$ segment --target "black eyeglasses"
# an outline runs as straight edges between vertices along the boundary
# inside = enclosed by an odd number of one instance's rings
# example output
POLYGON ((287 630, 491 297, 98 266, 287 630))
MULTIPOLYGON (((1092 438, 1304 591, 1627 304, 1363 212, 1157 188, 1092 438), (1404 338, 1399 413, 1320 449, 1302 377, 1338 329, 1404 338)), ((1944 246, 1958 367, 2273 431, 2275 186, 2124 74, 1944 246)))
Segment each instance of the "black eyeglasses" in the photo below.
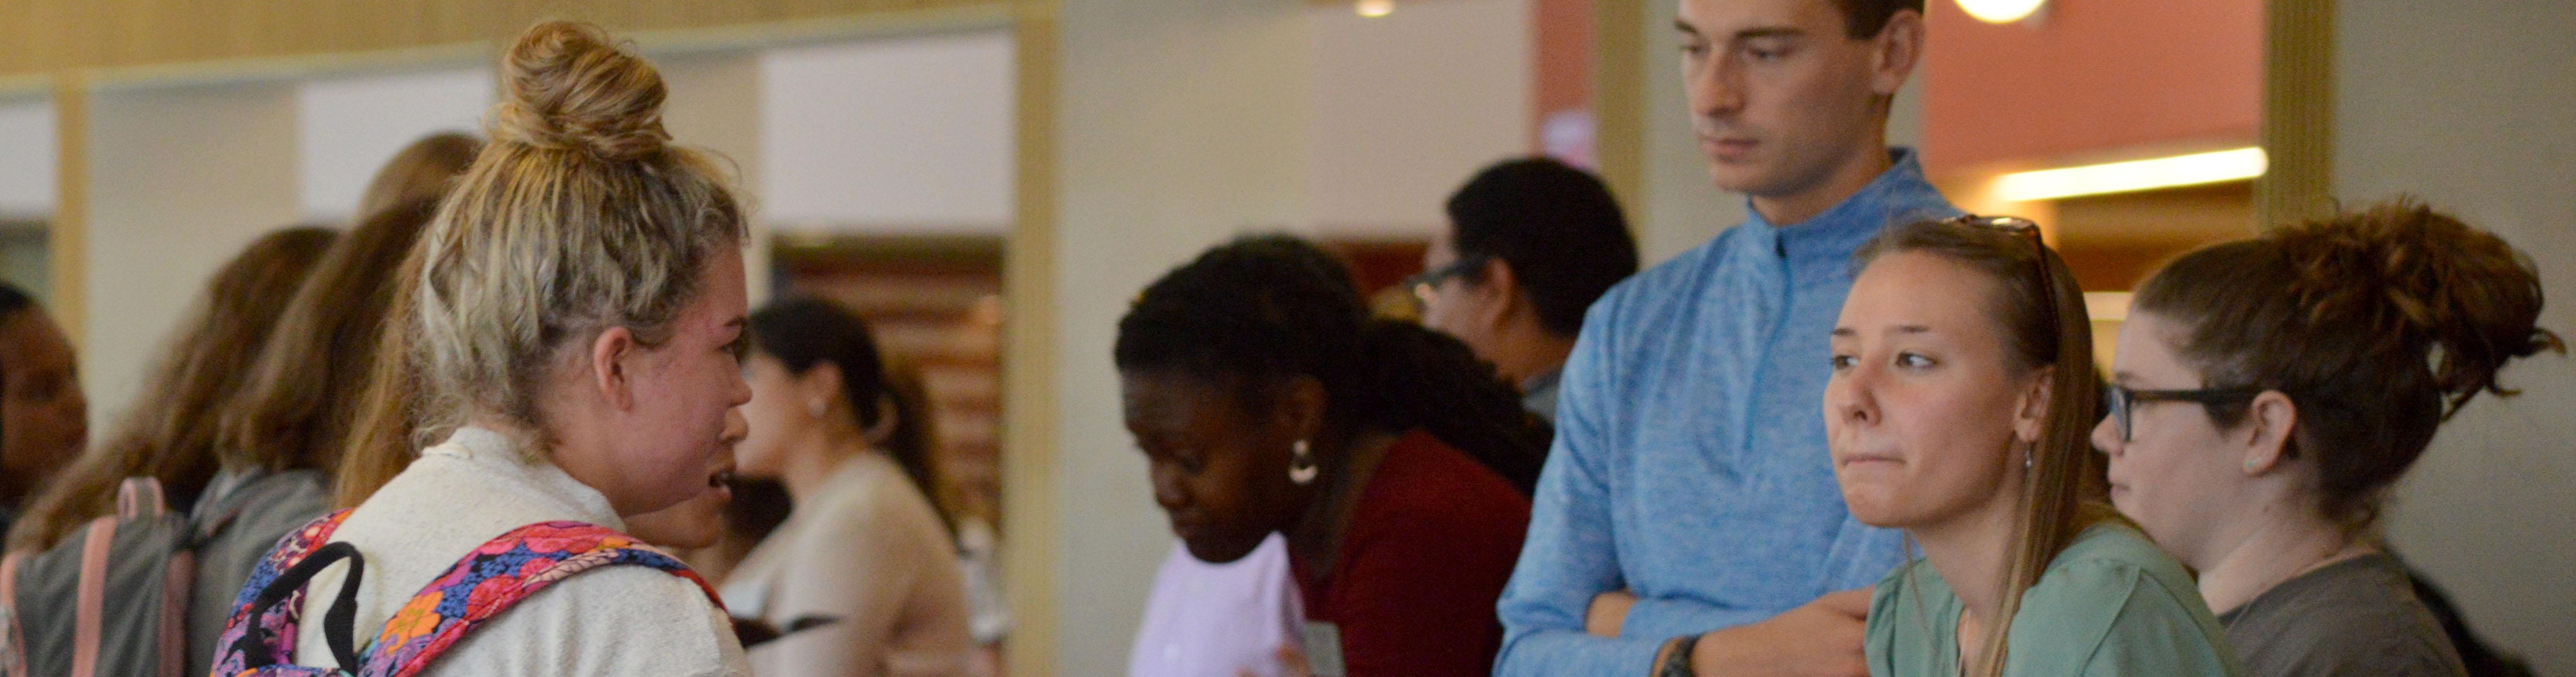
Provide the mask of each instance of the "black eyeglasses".
POLYGON ((1451 279, 1470 275, 1482 269, 1489 257, 1481 255, 1462 257, 1446 265, 1428 270, 1409 277, 1402 281, 1402 286, 1409 291, 1418 306, 1427 305, 1439 284, 1451 279))
POLYGON ((2217 405, 2248 401, 2263 391, 2259 388, 2246 387, 2162 390, 2138 390, 2116 385, 2106 385, 2105 390, 2110 412, 2119 429, 2121 443, 2131 442, 2133 435, 2133 410, 2136 405, 2143 402, 2172 401, 2192 402, 2207 405, 2217 405))

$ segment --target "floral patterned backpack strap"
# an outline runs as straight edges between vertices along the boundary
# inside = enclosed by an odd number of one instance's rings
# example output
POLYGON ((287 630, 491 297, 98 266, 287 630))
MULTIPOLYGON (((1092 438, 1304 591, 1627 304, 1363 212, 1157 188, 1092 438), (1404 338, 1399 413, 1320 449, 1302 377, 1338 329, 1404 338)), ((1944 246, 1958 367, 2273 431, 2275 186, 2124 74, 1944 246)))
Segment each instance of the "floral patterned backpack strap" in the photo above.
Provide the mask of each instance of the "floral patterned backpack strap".
POLYGON ((694 583, 720 610, 723 605, 712 588, 678 559, 615 530, 582 522, 556 521, 523 526, 490 541, 468 554, 399 609, 362 653, 365 668, 356 672, 362 677, 410 677, 424 670, 434 659, 477 626, 497 616, 512 605, 576 573, 604 566, 638 565, 664 571, 694 583))
MULTIPOLYGON (((237 675, 293 655, 302 606, 304 582, 310 577, 310 571, 287 581, 293 587, 276 591, 274 601, 265 608, 257 608, 262 599, 289 571, 294 570, 325 545, 351 511, 341 510, 314 520, 285 536, 257 566, 236 598, 236 608, 219 639, 218 652, 212 674, 221 677, 237 675)), ((319 566, 305 568, 318 571, 319 566)))

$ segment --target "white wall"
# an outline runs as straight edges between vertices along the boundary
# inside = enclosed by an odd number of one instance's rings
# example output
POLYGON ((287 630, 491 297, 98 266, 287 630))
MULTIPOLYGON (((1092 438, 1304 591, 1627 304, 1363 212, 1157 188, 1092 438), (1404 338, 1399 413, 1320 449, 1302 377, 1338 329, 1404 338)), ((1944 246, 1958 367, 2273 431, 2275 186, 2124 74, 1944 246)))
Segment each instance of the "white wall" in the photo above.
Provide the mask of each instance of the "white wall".
POLYGON ((56 130, 52 100, 42 97, 0 99, 0 219, 41 220, 53 214, 56 198, 56 130))
POLYGON ((93 430, 105 430, 130 404, 148 364, 159 357, 168 335, 190 304, 197 302, 214 270, 257 236, 302 219, 297 172, 297 90, 290 82, 99 91, 91 98, 90 219, 87 232, 86 334, 80 359, 93 430))
POLYGON ((755 307, 769 299, 771 291, 770 219, 766 213, 763 186, 767 175, 763 139, 768 137, 763 116, 767 101, 761 56, 755 53, 726 52, 705 54, 650 56, 663 76, 668 92, 663 112, 665 128, 679 143, 712 152, 729 162, 750 212, 744 253, 748 298, 755 307), (754 106, 743 102, 763 102, 754 106))
POLYGON ((1014 149, 1012 36, 1007 30, 989 30, 889 38, 765 51, 760 57, 760 119, 767 132, 759 148, 765 181, 764 217, 783 227, 864 226, 873 232, 961 232, 1000 235, 1011 220, 1014 149))
MULTIPOLYGON (((2547 300, 2541 324, 2576 340, 2576 186, 2576 79, 2576 3, 2420 3, 2403 0, 2342 0, 2338 9, 2335 190, 2348 205, 2409 193, 2497 233, 2531 255, 2542 274, 2547 300), (2427 35, 2440 35, 2438 51, 2426 52, 2427 35)), ((2570 606, 2576 599, 2576 485, 2576 359, 2552 356, 2527 360, 2503 373, 2504 384, 2526 390, 2520 398, 2476 400, 2445 428, 2401 489, 2389 532, 2403 554, 2451 592, 2477 629, 2499 644, 2528 656, 2543 675, 2576 675, 2576 646, 2569 643, 2570 606)))
POLYGON ((299 85, 297 98, 299 202, 306 217, 320 221, 350 220, 368 184, 376 172, 400 150, 421 137, 449 130, 481 135, 480 117, 496 101, 495 78, 488 67, 476 66, 393 74, 340 77, 307 81, 299 85))
POLYGON ((1310 102, 1312 155, 1307 170, 1312 222, 1319 233, 1382 237, 1390 235, 1430 236, 1445 225, 1444 199, 1483 166, 1506 157, 1533 153, 1529 140, 1535 83, 1532 71, 1533 35, 1530 0, 1438 0, 1399 3, 1398 11, 1381 18, 1360 18, 1348 3, 1310 5, 1304 10, 1311 27, 1308 53, 1315 70, 1310 102))
MULTIPOLYGON (((1645 28, 1647 38, 1642 46, 1646 86, 1641 195, 1625 197, 1642 212, 1629 214, 1645 265, 1650 266, 1708 241, 1726 228, 1742 223, 1746 216, 1744 196, 1715 189, 1693 134, 1680 67, 1680 43, 1674 25, 1678 3, 1674 0, 1646 0, 1645 28)), ((1912 145, 1921 138, 1921 73, 1920 68, 1895 100, 1889 121, 1889 142, 1896 145, 1912 145)))

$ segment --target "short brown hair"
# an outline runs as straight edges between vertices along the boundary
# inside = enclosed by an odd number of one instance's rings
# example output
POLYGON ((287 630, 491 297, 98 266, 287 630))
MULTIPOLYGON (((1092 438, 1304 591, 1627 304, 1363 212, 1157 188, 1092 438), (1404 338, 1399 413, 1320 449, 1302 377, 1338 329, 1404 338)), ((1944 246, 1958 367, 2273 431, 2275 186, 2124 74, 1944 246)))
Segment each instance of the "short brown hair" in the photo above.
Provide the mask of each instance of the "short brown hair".
POLYGON ((1835 4, 1845 17, 1847 36, 1854 39, 1873 38, 1882 33, 1893 17, 1901 11, 1911 11, 1919 15, 1926 11, 1925 0, 1833 0, 1835 4))
MULTIPOLYGON (((2256 388, 2284 393, 2300 411, 2283 454, 2308 455, 2318 468, 2322 515, 2358 532, 2376 521, 2381 497, 2427 448, 2438 426, 2478 393, 2514 394, 2497 383, 2497 372, 2507 361, 2565 347, 2558 335, 2535 325, 2543 303, 2541 282, 2530 259, 2500 238, 2407 199, 2277 230, 2260 238, 2217 245, 2183 255, 2139 286, 2134 310, 2178 322, 2185 329, 2177 351, 2211 386, 2256 388)), ((2222 427, 2238 426, 2250 412, 2244 403, 2206 405, 2211 418, 2222 427)))

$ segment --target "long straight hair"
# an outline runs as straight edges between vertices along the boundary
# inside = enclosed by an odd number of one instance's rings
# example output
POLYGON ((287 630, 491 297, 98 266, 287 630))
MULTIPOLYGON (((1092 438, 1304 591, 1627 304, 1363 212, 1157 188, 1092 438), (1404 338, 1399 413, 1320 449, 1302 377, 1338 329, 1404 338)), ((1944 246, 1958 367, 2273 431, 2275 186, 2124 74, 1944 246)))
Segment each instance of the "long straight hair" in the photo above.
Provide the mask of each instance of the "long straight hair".
POLYGON ((2024 499, 2016 513, 2016 536, 2003 578, 2000 613, 1987 624, 1980 657, 1965 674, 1992 677, 2002 674, 2010 626, 2024 592, 2034 585, 2049 563, 2087 527, 2118 517, 2108 504, 2103 457, 2092 452, 2088 438, 2097 421, 2102 382, 2094 366, 2090 323, 2080 290, 2065 263, 2033 233, 2020 234, 1983 226, 1973 221, 1955 219, 1907 224, 1883 232, 1857 253, 1854 265, 1864 268, 1879 256, 1909 252, 1938 256, 1983 273, 1996 283, 1989 314, 2005 331, 2008 353, 2019 373, 2049 369, 2049 401, 2041 437, 2028 451, 2029 468, 2023 479, 2024 499))

